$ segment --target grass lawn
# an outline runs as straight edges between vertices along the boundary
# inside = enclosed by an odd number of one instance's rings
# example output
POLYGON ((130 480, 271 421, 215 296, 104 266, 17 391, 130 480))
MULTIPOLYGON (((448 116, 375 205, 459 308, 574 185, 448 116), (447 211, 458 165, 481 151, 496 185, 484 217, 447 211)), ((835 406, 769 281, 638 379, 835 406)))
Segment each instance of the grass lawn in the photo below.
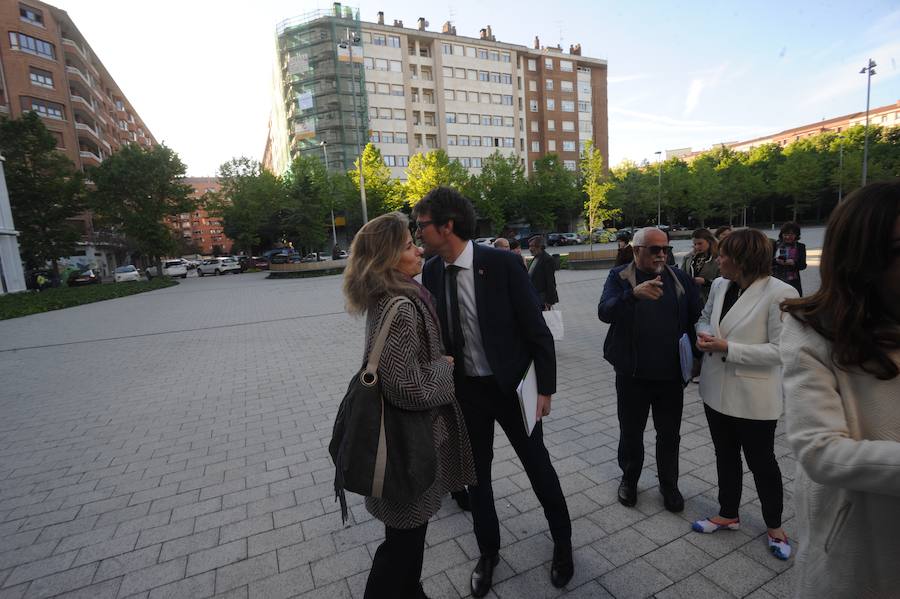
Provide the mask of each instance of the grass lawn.
POLYGON ((121 297, 168 287, 178 284, 174 279, 156 277, 151 281, 140 281, 114 284, 108 283, 78 287, 64 287, 48 289, 40 292, 31 291, 0 296, 0 320, 18 317, 121 297))

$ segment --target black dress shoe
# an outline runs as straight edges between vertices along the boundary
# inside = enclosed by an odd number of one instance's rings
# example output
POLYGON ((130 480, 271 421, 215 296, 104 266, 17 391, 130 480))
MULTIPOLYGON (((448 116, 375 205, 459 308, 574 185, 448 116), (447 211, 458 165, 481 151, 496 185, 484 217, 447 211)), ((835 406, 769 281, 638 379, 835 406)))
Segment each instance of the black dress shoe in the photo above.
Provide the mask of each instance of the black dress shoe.
POLYGON ((484 597, 490 591, 492 584, 492 578, 494 569, 499 562, 499 555, 495 554, 492 556, 481 556, 472 574, 470 583, 472 595, 477 598, 484 597))
POLYGON ((551 568, 551 582, 555 588, 562 588, 572 579, 574 572, 574 563, 571 545, 561 546, 563 545, 555 545, 554 550, 551 568))
POLYGON ((632 485, 622 480, 618 489, 618 499, 621 504, 627 507, 632 507, 636 505, 637 499, 637 492, 636 485, 632 485))
POLYGON ((662 495, 665 509, 671 512, 680 512, 684 510, 684 498, 676 486, 660 486, 660 491, 662 495))
POLYGON ((464 489, 459 491, 452 491, 451 496, 456 502, 460 509, 464 511, 471 511, 469 496, 467 491, 464 489))

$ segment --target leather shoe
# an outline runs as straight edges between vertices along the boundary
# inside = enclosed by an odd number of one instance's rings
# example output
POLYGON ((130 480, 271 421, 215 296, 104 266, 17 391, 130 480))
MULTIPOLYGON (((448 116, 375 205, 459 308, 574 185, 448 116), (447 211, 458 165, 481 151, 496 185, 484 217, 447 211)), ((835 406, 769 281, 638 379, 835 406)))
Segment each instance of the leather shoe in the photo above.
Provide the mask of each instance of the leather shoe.
POLYGON ((637 499, 637 494, 636 485, 631 485, 623 480, 620 484, 618 490, 618 499, 621 504, 627 507, 632 507, 636 505, 637 499))
POLYGON ((469 496, 467 490, 463 489, 458 491, 452 491, 451 496, 456 502, 460 509, 464 511, 471 511, 469 496))
POLYGON ((574 564, 571 544, 565 546, 559 545, 554 546, 553 558, 551 566, 551 582, 555 588, 562 588, 572 579, 574 572, 574 564))
POLYGON ((680 512, 684 510, 684 498, 676 486, 660 486, 660 491, 663 497, 663 501, 665 509, 671 512, 680 512))
POLYGON ((495 554, 492 556, 481 556, 472 574, 470 583, 472 595, 477 598, 484 597, 490 591, 492 584, 492 578, 494 569, 499 562, 499 555, 495 554))

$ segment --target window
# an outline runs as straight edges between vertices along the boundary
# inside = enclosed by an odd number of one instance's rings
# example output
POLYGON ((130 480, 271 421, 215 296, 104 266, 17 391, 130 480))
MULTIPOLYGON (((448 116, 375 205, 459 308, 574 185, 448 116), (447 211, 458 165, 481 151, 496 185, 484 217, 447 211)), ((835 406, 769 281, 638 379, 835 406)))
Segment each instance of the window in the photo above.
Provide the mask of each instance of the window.
POLYGON ((371 44, 372 42, 372 34, 367 32, 363 32, 362 37, 363 43, 367 44, 371 44))
POLYGON ((473 69, 468 69, 467 72, 467 79, 473 81, 477 80, 477 71, 473 69))
POLYGON ((489 56, 490 60, 496 61, 500 61, 500 56, 498 51, 494 50, 490 50, 492 51, 489 51, 489 56))
POLYGON ((394 136, 393 132, 383 132, 381 135, 381 143, 394 143, 394 136))
POLYGON ((535 80, 530 80, 529 79, 528 84, 529 91, 534 92, 538 91, 537 90, 537 81, 535 80))
POLYGON ((479 71, 478 73, 478 77, 479 81, 486 82, 490 81, 489 80, 489 73, 486 71, 479 71))
POLYGON ((469 115, 466 113, 459 113, 457 116, 457 123, 460 124, 468 124, 469 122, 469 115))
POLYGON ((380 135, 378 131, 371 131, 369 137, 369 141, 372 143, 379 143, 380 141, 380 135))
POLYGON ((583 120, 579 120, 579 128, 580 132, 590 134, 593 132, 592 123, 589 121, 583 120))
POLYGON ((368 94, 375 94, 376 90, 374 82, 366 82, 365 85, 365 89, 368 94))
POLYGON ((491 126, 503 126, 503 120, 501 116, 495 116, 492 116, 491 126))
POLYGON ((488 58, 488 54, 487 50, 482 48, 478 48, 477 51, 477 57, 480 59, 486 59, 488 58))
POLYGON ((56 103, 36 98, 26 97, 21 97, 21 105, 23 111, 33 111, 44 117, 60 120, 65 120, 64 108, 63 105, 56 103))
POLYGON ((551 58, 545 58, 544 62, 544 66, 546 70, 553 70, 553 59, 551 58))
POLYGON ((55 49, 53 45, 44 41, 30 36, 15 32, 9 32, 9 36, 11 48, 36 55, 42 57, 55 60, 55 49))
POLYGON ((563 165, 565 169, 571 171, 575 171, 576 169, 576 161, 574 160, 563 160, 563 165))
POLYGON ((467 46, 465 49, 465 55, 468 57, 472 57, 472 58, 476 57, 476 49, 473 47, 467 46))
POLYGON ((469 144, 469 137, 465 135, 462 135, 458 136, 458 145, 463 146, 468 146, 469 144))
POLYGON ((390 88, 389 84, 385 83, 376 83, 377 94, 388 95, 390 92, 390 88))
POLYGON ((556 129, 555 124, 555 120, 551 119, 547 121, 547 130, 550 131, 555 131, 556 129))
POLYGON ((491 124, 491 116, 489 115, 482 115, 481 118, 481 124, 484 126, 490 126, 491 124))
POLYGON ((546 101, 546 110, 551 111, 555 110, 555 100, 549 97, 546 101))
POLYGON ((538 112, 538 101, 536 100, 530 100, 529 103, 529 108, 530 112, 538 112))
POLYGON ((572 152, 576 151, 576 142, 572 140, 563 140, 562 145, 563 151, 568 152, 572 152))
POLYGON ((465 79, 466 74, 466 70, 462 68, 456 68, 455 71, 455 76, 456 78, 465 79))
POLYGON ((575 126, 574 121, 562 121, 562 130, 566 132, 571 132, 575 131, 575 126))
POLYGON ((363 60, 364 68, 368 70, 374 70, 375 66, 374 65, 374 59, 370 57, 364 57, 363 60))
POLYGON ((475 125, 477 125, 480 121, 480 115, 476 114, 470 114, 469 117, 469 123, 475 125))
POLYGON ((394 119, 397 120, 406 120, 406 113, 404 109, 395 109, 393 112, 394 119))
POLYGON ((368 110, 369 119, 374 119, 378 118, 378 109, 374 107, 369 107, 368 110))
POLYGON ((540 142, 538 141, 532 141, 531 144, 531 151, 535 153, 539 153, 540 151, 540 142))
POLYGON ((447 145, 449 146, 453 146, 457 145, 457 136, 455 135, 447 135, 447 145))
POLYGON ((555 90, 554 89, 554 82, 552 79, 549 79, 545 80, 545 89, 549 91, 555 90))
POLYGON ((405 94, 404 87, 401 85, 391 85, 391 95, 396 96, 404 96, 405 94))
POLYGON ((495 138, 488 136, 483 136, 482 141, 482 145, 485 147, 494 147, 494 140, 495 138))
POLYGON ((514 126, 514 122, 513 117, 503 117, 503 126, 508 127, 512 127, 514 126))
POLYGON ((502 102, 502 98, 500 94, 491 94, 491 103, 496 104, 501 104, 502 102))
POLYGON ((392 109, 390 108, 379 108, 378 110, 379 116, 379 118, 384 119, 391 119, 392 117, 392 109))
POLYGON ((390 62, 390 71, 393 72, 398 72, 396 73, 402 72, 402 61, 392 60, 390 62))
POLYGON ((388 42, 387 46, 395 48, 399 48, 401 47, 400 42, 400 40, 399 36, 388 36, 387 40, 388 42))
POLYGON ((385 155, 383 157, 385 165, 391 167, 396 166, 396 161, 395 156, 391 155, 385 155))
POLYGON ((573 64, 571 61, 565 60, 560 60, 560 70, 564 72, 573 72, 573 64))
POLYGON ((375 58, 375 69, 381 71, 388 71, 388 59, 381 59, 375 58))
POLYGON ((408 143, 407 133, 405 132, 395 132, 394 137, 395 143, 401 143, 405 144, 408 143))
POLYGON ((446 89, 444 91, 444 98, 447 100, 455 100, 455 94, 454 90, 446 89))
POLYGON ((33 85, 50 88, 54 88, 54 84, 51 72, 33 67, 31 67, 29 73, 30 80, 33 85))
POLYGON ((579 84, 579 93, 582 94, 590 95, 591 93, 591 89, 590 82, 586 82, 580 81, 579 84))
POLYGON ((491 102, 491 94, 485 93, 481 93, 480 96, 480 103, 490 104, 491 102))
POLYGON ((44 23, 42 11, 23 5, 19 5, 19 11, 21 20, 40 27, 44 27, 44 23))
POLYGON ((535 133, 539 132, 539 123, 536 121, 531 121, 530 124, 530 130, 535 133))
POLYGON ((579 101, 578 104, 578 111, 588 113, 592 112, 591 102, 579 101))
POLYGON ((503 147, 512 148, 514 147, 514 138, 509 137, 505 137, 502 141, 503 141, 503 147))
POLYGON ((442 67, 442 72, 444 77, 447 78, 453 78, 454 74, 453 69, 452 67, 448 67, 444 66, 446 67, 442 67))
POLYGON ((575 112, 575 102, 570 100, 561 100, 561 108, 563 112, 575 112))
POLYGON ((445 116, 446 123, 448 123, 453 124, 457 122, 456 117, 456 113, 448 112, 445 116))
POLYGON ((400 167, 404 167, 408 166, 409 157, 405 155, 400 155, 396 156, 396 166, 400 167))
POLYGON ((501 79, 500 73, 496 72, 491 72, 490 75, 490 81, 493 83, 500 83, 501 79))
POLYGON ((464 47, 461 45, 454 45, 453 48, 453 54, 459 56, 463 56, 464 54, 464 47))
POLYGON ((556 150, 556 140, 551 139, 547 141, 547 148, 548 152, 555 152, 556 150))
POLYGON ((511 56, 509 52, 502 52, 500 56, 501 58, 501 62, 510 63, 511 61, 511 56))
POLYGON ((535 71, 537 70, 536 61, 535 59, 528 59, 528 63, 527 66, 529 71, 535 71))
POLYGON ((372 34, 372 41, 373 45, 380 46, 387 46, 386 37, 384 34, 372 34))
POLYGON ((481 146, 481 141, 482 141, 480 136, 472 136, 470 139, 470 145, 473 146, 481 146))
POLYGON ((512 85, 512 78, 511 74, 506 73, 502 73, 504 74, 501 74, 501 83, 505 84, 512 85))
POLYGON ((574 82, 566 80, 562 80, 560 83, 560 88, 562 92, 574 92, 574 82))
POLYGON ((443 45, 442 43, 442 54, 445 55, 452 55, 452 46, 453 45, 444 43, 443 45))

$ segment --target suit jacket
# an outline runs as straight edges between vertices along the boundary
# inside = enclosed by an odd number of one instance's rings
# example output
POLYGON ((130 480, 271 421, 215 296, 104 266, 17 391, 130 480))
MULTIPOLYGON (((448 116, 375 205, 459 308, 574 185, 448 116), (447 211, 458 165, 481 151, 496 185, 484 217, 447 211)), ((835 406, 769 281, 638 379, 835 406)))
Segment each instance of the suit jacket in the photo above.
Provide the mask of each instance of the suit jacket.
POLYGON ((538 256, 534 258, 535 263, 529 274, 530 279, 536 290, 541 304, 555 304, 559 302, 556 286, 555 274, 556 266, 553 256, 542 251, 538 256))
POLYGON ((728 340, 728 354, 704 353, 700 379, 700 396, 709 407, 723 414, 752 420, 777 420, 782 413, 783 403, 781 372, 780 338, 782 327, 781 301, 786 298, 795 298, 799 295, 794 288, 768 275, 757 280, 747 288, 723 318, 721 316, 724 300, 730 281, 721 277, 713 282, 709 298, 697 323, 696 330, 728 340))
MULTIPOLYGON (((514 392, 533 359, 535 365, 539 393, 550 395, 556 391, 556 362, 553 338, 542 316, 540 302, 526 272, 520 264, 520 257, 510 252, 473 244, 473 270, 479 326, 488 363, 500 387, 506 391, 514 392)), ((447 305, 444 261, 439 255, 426 261, 422 275, 422 282, 436 298, 438 316, 443 330, 447 330, 447 305)))

